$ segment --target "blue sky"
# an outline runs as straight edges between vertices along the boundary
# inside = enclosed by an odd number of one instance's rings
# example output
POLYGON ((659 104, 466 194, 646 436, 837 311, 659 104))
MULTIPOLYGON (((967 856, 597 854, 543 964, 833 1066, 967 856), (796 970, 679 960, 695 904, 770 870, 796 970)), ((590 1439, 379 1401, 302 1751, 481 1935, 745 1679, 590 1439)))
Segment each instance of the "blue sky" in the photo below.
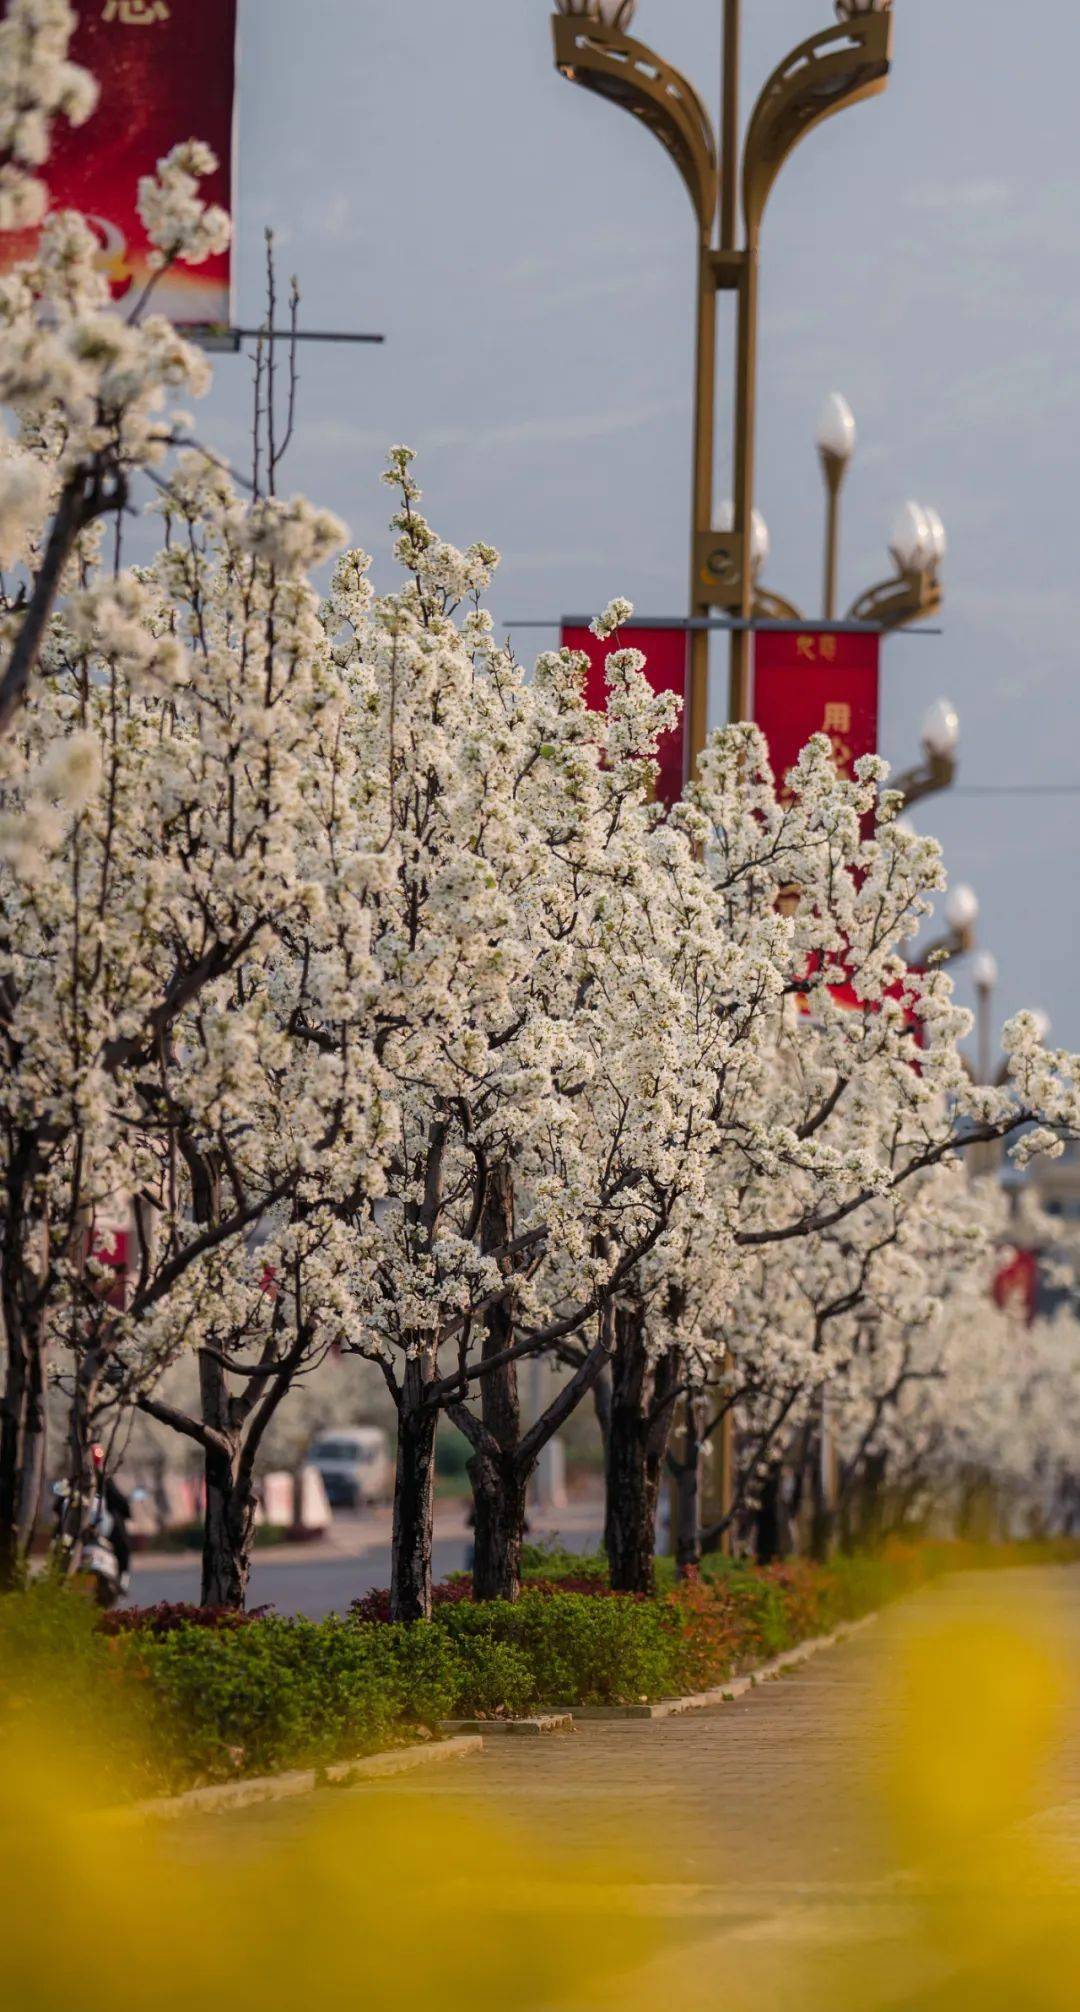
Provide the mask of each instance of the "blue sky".
MULTIPOLYGON (((542 0, 241 0, 237 313, 244 322, 259 318, 262 225, 275 224, 284 271, 299 271, 309 326, 385 329, 385 349, 307 349, 290 485, 337 509, 389 582, 380 454, 399 438, 417 447, 428 515, 455 542, 489 538, 505 555, 491 605, 500 619, 589 609, 624 591, 644 613, 682 612, 687 560, 693 227, 677 174, 646 132, 555 75, 542 0)), ((770 202, 764 242, 759 497, 773 537, 769 582, 810 608, 820 592, 821 494, 812 433, 825 393, 842 389, 856 410, 861 442, 845 500, 844 598, 886 572, 885 544, 895 509, 910 495, 940 508, 950 534, 944 637, 887 643, 883 751, 900 766, 915 755, 920 715, 940 691, 956 701, 963 724, 962 785, 1077 784, 1076 795, 1004 796, 956 793, 926 805, 923 822, 943 839, 953 877, 973 882, 982 902, 981 939, 999 958, 1002 1014, 1028 1002, 1050 1011, 1057 1039, 1079 1047, 1076 842, 1080 821, 1076 686, 1080 655, 1076 472, 1080 443, 1080 143, 1073 82, 1080 67, 1080 15, 1069 0, 1046 0, 1026 18, 995 0, 896 0, 896 59, 888 93, 822 127, 789 162, 770 202)), ((710 103, 718 94, 721 0, 640 0, 635 30, 691 76, 710 103)), ((828 0, 745 0, 745 103, 777 59, 829 17, 828 0)), ((250 429, 247 367, 223 357, 200 431, 241 458, 250 429)), ((722 374, 718 412, 726 438, 727 380, 722 374)))

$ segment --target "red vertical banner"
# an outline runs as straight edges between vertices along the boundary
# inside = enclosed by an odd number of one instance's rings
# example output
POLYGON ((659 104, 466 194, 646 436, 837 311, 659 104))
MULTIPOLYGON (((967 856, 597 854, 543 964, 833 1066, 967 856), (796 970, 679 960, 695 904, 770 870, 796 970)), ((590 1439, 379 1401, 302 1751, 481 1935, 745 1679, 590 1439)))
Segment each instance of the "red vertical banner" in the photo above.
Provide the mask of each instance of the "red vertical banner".
POLYGON ((631 648, 640 651, 646 658, 645 673, 654 692, 675 692, 684 703, 677 727, 662 736, 657 752, 658 764, 657 797, 668 804, 677 800, 682 792, 684 777, 685 703, 687 686, 688 632, 682 627, 648 628, 632 624, 619 630, 616 637, 601 642, 587 626, 563 626, 561 634, 562 646, 586 655, 589 661, 586 695, 589 706, 598 711, 605 710, 607 693, 605 669, 608 656, 617 649, 631 648))
POLYGON ((849 777, 858 758, 878 750, 880 635, 875 632, 844 633, 808 627, 802 631, 760 630, 755 635, 754 718, 765 737, 778 789, 812 734, 825 733, 830 739, 838 772, 849 777))
POLYGON ((113 1282, 99 1281, 97 1287, 98 1295, 106 1304, 122 1312, 126 1304, 128 1275, 132 1254, 130 1232, 121 1225, 95 1224, 87 1238, 86 1254, 88 1259, 109 1270, 113 1275, 113 1282))
MULTIPOLYGON (((114 303, 133 301, 150 276, 149 245, 137 211, 137 184, 175 144, 194 138, 206 142, 219 160, 217 172, 200 184, 201 196, 231 211, 237 0, 82 0, 70 49, 71 59, 93 73, 100 91, 98 106, 85 125, 72 130, 60 116, 53 125, 50 156, 42 171, 54 207, 82 210, 100 241, 114 303)), ((161 277, 153 296, 154 307, 183 327, 227 326, 231 319, 231 267, 229 250, 194 267, 177 266, 161 277)), ((0 234, 0 270, 32 252, 34 233, 0 234)))

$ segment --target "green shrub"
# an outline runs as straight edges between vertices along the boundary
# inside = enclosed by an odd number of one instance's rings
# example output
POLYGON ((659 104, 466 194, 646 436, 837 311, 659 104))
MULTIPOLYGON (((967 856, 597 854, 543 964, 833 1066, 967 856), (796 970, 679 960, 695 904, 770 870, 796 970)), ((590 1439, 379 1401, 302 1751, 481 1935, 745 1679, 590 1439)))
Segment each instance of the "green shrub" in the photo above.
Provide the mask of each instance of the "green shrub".
POLYGON ((486 1638, 514 1646, 532 1674, 532 1704, 609 1704, 666 1696, 678 1687, 679 1628, 667 1604, 622 1596, 600 1598, 580 1593, 551 1595, 525 1589, 517 1603, 498 1602, 442 1608, 436 1625, 454 1638, 466 1656, 473 1656, 477 1642, 486 1638))
POLYGON ((439 1630, 360 1625, 334 1617, 319 1623, 270 1617, 239 1630, 217 1631, 188 1626, 153 1641, 135 1634, 123 1638, 133 1676, 147 1689, 157 1746, 170 1779, 184 1775, 212 1779, 314 1765, 376 1749, 451 1714, 466 1683, 459 1656, 439 1630))
POLYGON ((552 1582, 565 1578, 576 1580, 593 1580, 606 1584, 609 1577, 608 1561, 604 1554, 578 1554, 566 1549, 555 1540, 542 1540, 522 1546, 521 1565, 523 1580, 537 1579, 552 1582))
MULTIPOLYGON (((459 1718, 526 1716, 541 1701, 530 1662, 513 1642, 480 1633, 472 1635, 467 1644, 454 1645, 460 1671, 460 1687, 456 1697, 452 1716, 459 1718)), ((446 1635, 446 1631, 437 1625, 432 1632, 446 1635)))

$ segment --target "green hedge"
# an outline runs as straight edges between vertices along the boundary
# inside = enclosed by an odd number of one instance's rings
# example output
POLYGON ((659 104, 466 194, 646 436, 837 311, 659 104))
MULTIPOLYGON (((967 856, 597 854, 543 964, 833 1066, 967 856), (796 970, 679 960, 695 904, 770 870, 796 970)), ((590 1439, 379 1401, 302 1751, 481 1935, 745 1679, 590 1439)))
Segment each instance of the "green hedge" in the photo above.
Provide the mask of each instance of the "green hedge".
POLYGON ((102 1795, 116 1799, 120 1783, 143 1794, 299 1766, 317 1765, 427 1736, 446 1718, 521 1715, 539 1706, 627 1703, 716 1686, 735 1673, 870 1610, 949 1569, 1076 1559, 1076 1544, 981 1550, 966 1546, 894 1547, 874 1557, 841 1559, 825 1568, 800 1561, 761 1570, 742 1563, 707 1560, 700 1581, 646 1599, 610 1593, 601 1564, 545 1552, 530 1560, 530 1571, 542 1574, 514 1604, 446 1598, 430 1623, 406 1629, 377 1619, 192 1618, 190 1610, 161 1608, 134 1627, 108 1633, 80 1592, 45 1579, 0 1599, 0 1741, 20 1720, 51 1712, 99 1758, 102 1795), (575 1590, 559 1590, 562 1575, 575 1590))

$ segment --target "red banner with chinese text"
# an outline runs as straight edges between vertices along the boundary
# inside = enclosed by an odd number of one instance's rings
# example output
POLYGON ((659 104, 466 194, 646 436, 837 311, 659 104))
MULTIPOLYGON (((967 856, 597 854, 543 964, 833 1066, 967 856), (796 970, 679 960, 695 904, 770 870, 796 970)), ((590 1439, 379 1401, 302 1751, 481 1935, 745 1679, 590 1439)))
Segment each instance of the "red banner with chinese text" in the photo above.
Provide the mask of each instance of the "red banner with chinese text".
POLYGON ((992 1297, 1000 1308, 1014 1311, 1021 1315, 1029 1326, 1033 1324, 1038 1307, 1039 1279, 1038 1255, 1036 1251, 1018 1247, 1012 1253, 1008 1261, 1001 1266, 993 1282, 992 1297))
POLYGON ((127 1229, 119 1225, 96 1224, 87 1235, 86 1254, 88 1259, 110 1270, 115 1281, 110 1285, 104 1280, 99 1281, 96 1289, 100 1298, 112 1308, 122 1311, 126 1306, 128 1274, 131 1257, 131 1239, 127 1229))
POLYGON ((755 634, 754 718, 765 736, 778 789, 812 734, 823 732, 830 737, 838 770, 850 777, 856 759, 878 749, 880 638, 877 633, 843 633, 809 628, 798 632, 761 630, 755 634))
MULTIPOLYGON (((149 278, 149 246, 137 212, 137 184, 176 143, 196 138, 211 146, 219 162, 217 173, 200 184, 201 195, 231 211, 237 0, 82 0, 69 55, 96 77, 100 92, 97 109, 83 126, 73 129, 60 117, 53 124, 51 154, 42 171, 54 207, 82 210, 100 241, 114 303, 131 303, 149 278)), ((231 264, 228 250, 196 267, 175 267, 162 277, 154 291, 153 306, 181 326, 221 326, 231 321, 231 264)), ((0 270, 33 252, 34 233, 0 234, 0 270)))
POLYGON ((585 694, 590 707, 602 712, 606 705, 605 665, 608 656, 616 649, 629 648, 641 651, 646 659, 646 674, 654 692, 675 692, 684 703, 684 710, 676 728, 662 736, 657 755, 659 766, 656 795, 659 800, 671 804, 682 794, 684 770, 685 703, 687 686, 688 632, 682 628, 648 628, 632 624, 619 630, 616 637, 601 642, 587 626, 564 626, 561 633, 562 646, 587 655, 590 664, 585 694))
MULTIPOLYGON (((798 632, 761 630, 755 634, 754 718, 765 736, 778 791, 783 792, 785 777, 809 739, 818 732, 829 735, 838 772, 850 778, 857 758, 878 751, 880 638, 878 633, 841 633, 809 627, 798 632)), ((866 1011, 849 981, 829 988, 833 1002, 847 1010, 866 1011)), ((907 1022, 920 1046, 924 1037, 922 1021, 909 1012, 907 1022)), ((889 997, 903 997, 903 982, 889 987, 889 997)), ((808 998, 802 999, 802 1011, 811 1011, 808 998)))

